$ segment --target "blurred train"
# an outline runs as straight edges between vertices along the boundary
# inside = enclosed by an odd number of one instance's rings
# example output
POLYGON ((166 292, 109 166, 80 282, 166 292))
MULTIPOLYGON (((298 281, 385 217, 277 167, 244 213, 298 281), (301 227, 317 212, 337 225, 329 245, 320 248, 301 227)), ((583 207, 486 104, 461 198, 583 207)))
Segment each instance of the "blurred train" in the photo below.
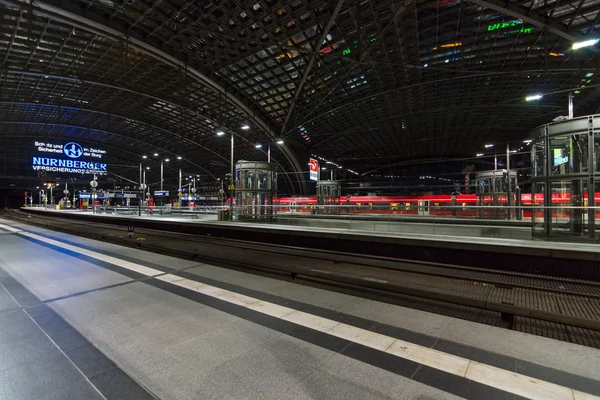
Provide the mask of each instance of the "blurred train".
MULTIPOLYGON (((361 214, 386 214, 444 216, 458 216, 471 217, 482 216, 482 212, 488 215, 488 210, 484 209, 477 211, 478 199, 477 194, 460 194, 455 196, 451 195, 386 196, 342 196, 337 204, 346 207, 340 207, 340 213, 361 214), (453 197, 457 198, 453 205, 453 197)), ((310 213, 317 205, 317 197, 281 197, 274 202, 278 207, 278 212, 303 212, 310 213)), ((523 217, 532 217, 532 206, 544 206, 544 194, 521 194, 521 205, 523 217)), ((570 212, 567 208, 560 210, 561 206, 571 206, 570 193, 556 193, 552 195, 552 204, 558 208, 552 212, 557 216, 570 212)), ((503 212, 507 203, 506 197, 500 197, 497 201, 497 211, 503 212)), ((489 207, 493 204, 490 196, 485 196, 484 205, 489 207)), ((600 191, 594 195, 596 204, 600 204, 600 191)), ((588 206, 588 196, 584 193, 583 198, 583 205, 588 206)), ((541 210, 535 213, 541 217, 541 210)))

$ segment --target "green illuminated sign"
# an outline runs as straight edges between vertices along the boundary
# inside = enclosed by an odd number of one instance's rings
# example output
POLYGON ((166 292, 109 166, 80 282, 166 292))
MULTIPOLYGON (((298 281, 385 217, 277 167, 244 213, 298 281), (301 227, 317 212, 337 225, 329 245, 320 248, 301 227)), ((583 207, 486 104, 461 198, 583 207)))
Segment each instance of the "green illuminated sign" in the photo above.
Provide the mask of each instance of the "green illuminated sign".
POLYGON ((522 28, 520 29, 509 31, 504 32, 505 35, 510 34, 516 34, 520 33, 525 34, 531 34, 534 28, 522 28))
MULTIPOLYGON (((345 56, 351 54, 351 48, 347 48, 342 51, 343 56, 345 56)), ((354 41, 353 44, 353 46, 356 50, 359 46, 359 45, 358 41, 354 41)), ((373 37, 369 39, 369 42, 372 43, 376 41, 378 39, 375 37, 373 37)))
POLYGON ((523 21, 519 19, 518 20, 514 20, 506 22, 501 22, 493 24, 488 25, 487 31, 491 31, 503 29, 504 29, 521 25, 523 25, 523 21))

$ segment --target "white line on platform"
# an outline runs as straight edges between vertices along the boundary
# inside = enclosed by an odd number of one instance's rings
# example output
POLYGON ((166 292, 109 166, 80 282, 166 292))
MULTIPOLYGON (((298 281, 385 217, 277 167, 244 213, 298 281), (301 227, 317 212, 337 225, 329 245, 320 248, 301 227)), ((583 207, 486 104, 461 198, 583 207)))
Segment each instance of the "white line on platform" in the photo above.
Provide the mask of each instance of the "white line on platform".
POLYGON ((21 235, 59 247, 71 251, 102 261, 122 267, 142 274, 147 276, 151 276, 163 274, 165 272, 154 269, 138 264, 127 261, 90 250, 85 249, 52 239, 32 233, 16 229, 4 224, 0 224, 0 228, 15 232, 21 235))
POLYGON ((248 296, 174 275, 92 251, 0 224, 0 228, 37 240, 76 252, 178 286, 277 318, 356 343, 408 360, 508 392, 531 399, 550 400, 566 399, 571 400, 600 400, 600 397, 585 393, 562 386, 471 360, 346 324, 261 300, 248 296))
POLYGON ((22 230, 14 228, 12 226, 0 224, 0 228, 2 228, 11 232, 17 233, 18 232, 22 232, 22 230))

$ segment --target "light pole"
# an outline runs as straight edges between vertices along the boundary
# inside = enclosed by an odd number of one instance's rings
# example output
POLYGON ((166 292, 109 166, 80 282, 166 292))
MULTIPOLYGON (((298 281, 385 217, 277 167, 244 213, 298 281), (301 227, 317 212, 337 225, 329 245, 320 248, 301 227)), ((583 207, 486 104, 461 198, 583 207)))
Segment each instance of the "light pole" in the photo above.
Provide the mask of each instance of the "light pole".
POLYGON ((181 208, 182 194, 182 170, 180 167, 179 172, 179 176, 178 195, 178 207, 181 208))
POLYGON ((90 185, 92 189, 92 204, 93 212, 95 215, 96 209, 96 189, 98 185, 98 183, 96 179, 96 174, 94 171, 93 179, 90 183, 90 185))
MULTIPOLYGON (((229 219, 232 220, 233 218, 233 200, 235 188, 234 183, 234 133, 235 132, 231 131, 231 137, 230 139, 231 143, 231 147, 230 151, 231 155, 230 160, 230 173, 231 179, 229 188, 230 192, 230 208, 229 219)), ((222 136, 226 134, 222 129, 216 132, 217 136, 222 136)), ((245 130, 249 129, 249 126, 245 125, 241 128, 245 130)))
POLYGON ((143 167, 142 163, 140 163, 139 168, 139 185, 138 187, 140 192, 139 194, 140 198, 138 200, 138 216, 141 216, 142 203, 144 187, 143 186, 143 182, 142 173, 143 167))
MULTIPOLYGON (((163 192, 164 188, 163 186, 164 180, 164 162, 168 162, 171 160, 168 158, 163 158, 165 159, 161 159, 160 174, 161 174, 160 181, 160 191, 163 192)), ((164 203, 163 202, 163 194, 162 192, 161 194, 161 207, 164 203)))
MULTIPOLYGON (((270 142, 267 146, 267 157, 269 164, 271 161, 271 144, 270 142)), ((274 143, 278 145, 283 145, 284 143, 284 141, 280 139, 275 142, 274 143)), ((258 149, 260 149, 262 148, 262 144, 258 143, 254 146, 258 149)))
POLYGON ((69 193, 68 186, 67 187, 68 183, 69 182, 65 181, 65 188, 63 192, 64 196, 65 194, 64 202, 65 208, 67 207, 68 197, 69 193))

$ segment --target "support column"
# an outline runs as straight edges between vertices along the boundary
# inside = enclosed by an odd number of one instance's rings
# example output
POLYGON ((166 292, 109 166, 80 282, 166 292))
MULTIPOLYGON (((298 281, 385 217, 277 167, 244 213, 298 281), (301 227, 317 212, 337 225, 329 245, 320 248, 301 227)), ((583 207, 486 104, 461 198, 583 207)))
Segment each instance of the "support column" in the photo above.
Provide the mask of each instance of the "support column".
POLYGON ((507 181, 507 200, 508 210, 507 219, 512 219, 513 210, 512 208, 513 204, 512 197, 511 178, 510 169, 510 147, 508 143, 506 145, 506 159, 507 181))
POLYGON ((594 161, 595 159, 595 147, 593 125, 593 118, 589 118, 588 139, 588 158, 587 156, 588 172, 589 176, 587 184, 588 204, 587 202, 588 212, 588 234, 591 239, 595 238, 595 189, 595 174, 596 166, 594 161))
POLYGON ((142 167, 143 169, 142 163, 140 163, 139 168, 139 186, 138 186, 140 193, 140 197, 138 200, 138 216, 141 216, 142 203, 143 195, 143 188, 142 171, 142 167))
MULTIPOLYGON (((571 224, 571 230, 574 234, 581 235, 583 234, 583 187, 583 179, 573 179, 571 182, 570 192, 571 206, 576 207, 570 210, 571 224)), ((573 135, 570 141, 570 152, 572 159, 572 173, 581 173, 581 168, 582 158, 580 153, 581 145, 579 138, 582 135, 573 135)))
POLYGON ((548 136, 548 128, 547 125, 544 129, 545 157, 545 169, 544 200, 544 230, 546 235, 546 239, 550 238, 552 234, 552 192, 550 183, 550 179, 552 167, 553 160, 551 156, 550 140, 548 136))
POLYGON ((231 150, 230 171, 231 175, 230 190, 230 205, 229 220, 233 222, 233 210, 235 193, 234 182, 235 184, 234 167, 234 134, 232 130, 231 137, 231 150))

